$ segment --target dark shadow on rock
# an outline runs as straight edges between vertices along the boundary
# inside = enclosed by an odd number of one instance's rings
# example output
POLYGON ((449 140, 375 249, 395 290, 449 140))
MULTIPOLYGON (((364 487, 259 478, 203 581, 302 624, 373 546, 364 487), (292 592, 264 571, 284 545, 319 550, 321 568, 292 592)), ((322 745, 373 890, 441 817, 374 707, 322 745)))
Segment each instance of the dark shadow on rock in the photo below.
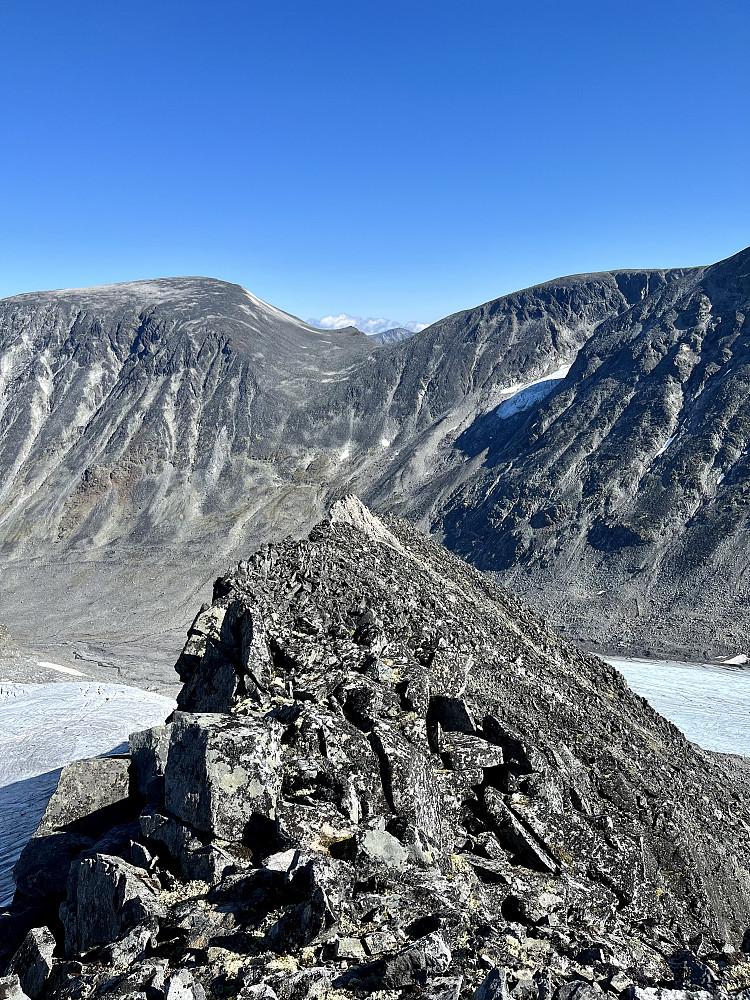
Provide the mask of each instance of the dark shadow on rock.
POLYGON ((49 801, 57 786, 62 768, 16 782, 0 788, 0 907, 10 904, 15 888, 12 875, 12 869, 27 842, 36 830, 49 801))

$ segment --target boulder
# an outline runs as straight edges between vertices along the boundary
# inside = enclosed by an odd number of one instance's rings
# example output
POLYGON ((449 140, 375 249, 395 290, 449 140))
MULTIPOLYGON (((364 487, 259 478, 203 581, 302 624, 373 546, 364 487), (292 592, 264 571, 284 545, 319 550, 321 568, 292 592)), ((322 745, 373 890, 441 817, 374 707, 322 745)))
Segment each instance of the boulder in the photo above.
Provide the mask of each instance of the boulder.
POLYGON ((14 867, 13 874, 19 894, 29 900, 43 899, 53 893, 64 895, 71 862, 83 852, 91 850, 100 839, 135 814, 135 805, 129 797, 130 785, 128 758, 106 757, 75 762, 62 769, 55 793, 51 797, 36 831, 25 847, 14 867))
POLYGON ((23 991, 17 973, 0 977, 0 1000, 30 1000, 23 991))
POLYGON ((452 959, 451 950, 439 932, 432 932, 393 954, 387 955, 376 961, 351 970, 338 978, 333 985, 338 988, 358 991, 369 990, 400 989, 416 986, 424 986, 430 977, 443 974, 450 965, 452 959))
POLYGON ((163 916, 165 911, 158 902, 159 884, 147 871, 135 867, 116 857, 98 855, 93 858, 78 859, 72 866, 69 874, 67 900, 60 906, 60 918, 64 926, 66 955, 71 958, 84 954, 95 946, 114 941, 130 929, 163 916))
POLYGON ((179 969, 167 979, 164 991, 164 1000, 206 1000, 206 993, 200 983, 196 982, 192 974, 187 969, 179 969))
POLYGON ((154 727, 131 734, 129 738, 133 783, 138 793, 150 803, 162 802, 164 795, 164 777, 171 734, 171 725, 154 727))
POLYGON ((200 833, 230 841, 241 841, 255 818, 274 819, 277 800, 281 791, 280 742, 281 727, 272 718, 247 718, 201 714, 176 713, 171 726, 169 754, 165 771, 165 805, 172 814, 200 833))
POLYGON ((31 929, 28 933, 21 946, 11 959, 8 968, 9 973, 18 975, 23 992, 33 1000, 37 1000, 43 992, 53 966, 52 956, 56 945, 55 939, 48 927, 44 926, 31 929))

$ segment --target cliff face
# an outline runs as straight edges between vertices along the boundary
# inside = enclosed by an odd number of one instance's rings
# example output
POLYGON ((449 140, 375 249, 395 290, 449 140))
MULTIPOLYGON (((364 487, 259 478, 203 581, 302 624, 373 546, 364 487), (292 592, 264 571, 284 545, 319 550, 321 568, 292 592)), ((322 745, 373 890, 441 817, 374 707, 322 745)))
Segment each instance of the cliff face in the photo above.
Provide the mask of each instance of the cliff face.
POLYGON ((380 347, 355 330, 319 331, 259 300, 238 286, 202 278, 173 279, 15 297, 0 303, 0 550, 5 623, 17 644, 35 648, 51 660, 62 653, 146 686, 168 682, 171 649, 200 587, 245 550, 277 535, 305 533, 335 497, 352 490, 376 505, 433 526, 458 486, 480 473, 484 457, 456 446, 460 435, 522 384, 567 366, 600 323, 674 282, 683 272, 644 271, 569 277, 451 316, 407 341, 380 347))
POLYGON ((496 996, 590 998, 629 987, 680 986, 740 990, 750 978, 750 960, 739 950, 750 922, 748 781, 742 760, 701 751, 633 694, 616 671, 555 636, 540 620, 476 571, 397 520, 378 520, 355 499, 347 499, 307 539, 267 545, 215 584, 213 604, 199 612, 177 666, 184 684, 169 724, 131 737, 131 758, 78 764, 66 773, 37 834, 18 863, 16 907, 0 925, 9 952, 35 924, 10 966, 5 995, 81 998, 103 996, 280 998, 388 994, 488 1000, 496 996))

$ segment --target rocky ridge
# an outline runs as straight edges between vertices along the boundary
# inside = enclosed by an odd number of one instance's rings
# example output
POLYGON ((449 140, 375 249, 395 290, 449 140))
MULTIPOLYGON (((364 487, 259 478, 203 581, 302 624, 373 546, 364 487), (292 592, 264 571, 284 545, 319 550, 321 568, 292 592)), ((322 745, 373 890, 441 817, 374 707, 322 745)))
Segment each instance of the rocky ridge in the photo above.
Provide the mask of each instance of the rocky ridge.
POLYGON ((492 1000, 511 997, 592 1000, 603 994, 674 1000, 743 993, 750 985, 750 957, 744 951, 750 919, 748 772, 744 760, 701 751, 628 689, 618 672, 561 639, 516 600, 401 520, 375 518, 357 499, 347 497, 306 539, 266 545, 215 584, 214 599, 195 619, 177 667, 184 685, 168 724, 132 736, 129 756, 78 764, 66 770, 37 833, 17 865, 15 906, 0 921, 0 940, 9 964, 0 983, 2 1000, 85 1000, 103 996, 143 1000, 204 1000, 205 996, 261 1000, 364 997, 492 1000))

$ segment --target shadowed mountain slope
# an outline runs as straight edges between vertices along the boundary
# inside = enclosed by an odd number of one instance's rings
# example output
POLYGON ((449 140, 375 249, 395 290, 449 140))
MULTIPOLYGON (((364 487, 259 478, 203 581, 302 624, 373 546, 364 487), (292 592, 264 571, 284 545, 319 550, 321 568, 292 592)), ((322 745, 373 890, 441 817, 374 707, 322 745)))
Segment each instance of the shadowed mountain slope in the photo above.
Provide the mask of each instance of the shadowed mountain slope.
POLYGON ((533 407, 501 422, 488 417, 475 423, 458 444, 469 457, 482 451, 483 470, 451 499, 443 523, 447 543, 481 568, 498 571, 506 585, 523 594, 558 624, 572 626, 576 633, 614 646, 613 636, 626 644, 673 652, 680 637, 686 653, 697 656, 747 648, 750 554, 747 501, 750 496, 750 344, 746 319, 750 306, 750 250, 713 266, 692 271, 652 294, 626 312, 604 321, 583 347, 566 378, 533 407))

